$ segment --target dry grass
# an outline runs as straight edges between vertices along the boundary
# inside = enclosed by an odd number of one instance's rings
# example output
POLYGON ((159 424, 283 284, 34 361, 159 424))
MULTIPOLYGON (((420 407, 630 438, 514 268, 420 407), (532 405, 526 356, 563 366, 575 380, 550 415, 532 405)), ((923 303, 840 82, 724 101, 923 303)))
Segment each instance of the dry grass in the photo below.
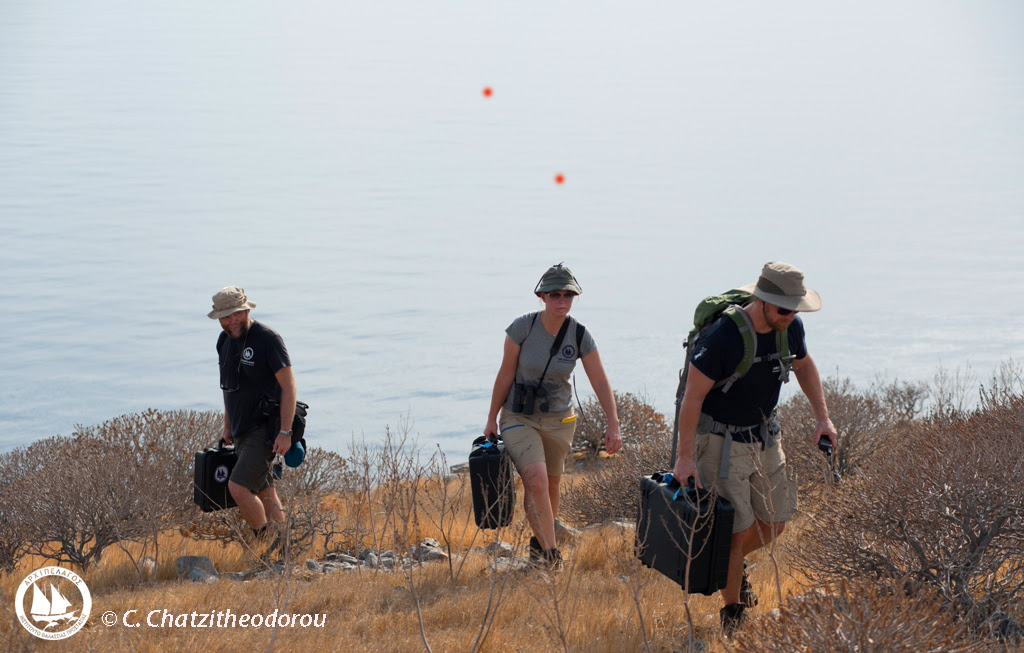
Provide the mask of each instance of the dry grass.
MULTIPOLYGON (((960 619, 948 606, 967 605, 966 617, 1009 615, 1010 623, 1020 623, 1024 611, 1019 590, 1023 536, 1019 489, 1024 398, 991 392, 995 400, 976 416, 943 415, 891 425, 901 437, 881 440, 888 456, 864 455, 839 485, 824 482, 813 492, 801 489, 801 510, 775 546, 749 556, 751 581, 760 598, 740 636, 730 642, 719 638, 719 596, 685 596, 676 584, 642 565, 633 557, 633 527, 612 523, 584 528, 576 541, 559 541, 568 562, 561 573, 501 569, 483 547, 496 540, 511 542, 522 557, 529 534, 520 507, 511 527, 495 532, 475 529, 467 476, 444 477, 447 461, 434 457, 426 464, 400 437, 341 462, 324 458, 322 472, 342 470, 343 490, 332 494, 291 492, 331 518, 296 556, 294 571, 241 582, 224 579, 205 585, 178 579, 175 563, 179 555, 208 555, 222 572, 250 570, 255 557, 237 541, 193 540, 175 532, 112 546, 83 573, 94 598, 88 626, 68 640, 47 643, 28 634, 17 622, 11 598, 28 572, 54 563, 37 556, 23 556, 0 580, 0 650, 173 651, 299 650, 318 651, 690 651, 695 640, 709 653, 729 651, 1014 651, 1020 643, 987 637, 978 619, 960 619), (948 513, 968 515, 987 506, 1006 506, 984 556, 972 556, 967 594, 951 595, 927 577, 931 567, 911 568, 901 542, 926 554, 940 528, 915 524, 936 509, 940 524, 948 513), (331 550, 392 549, 400 558, 428 536, 449 545, 453 560, 391 570, 363 568, 326 574, 307 571, 303 562, 331 550), (861 531, 871 534, 873 546, 901 564, 897 580, 916 573, 913 585, 885 583, 850 562, 861 531), (242 627, 238 616, 275 614, 318 615, 323 627, 242 627), (235 614, 234 627, 159 626, 164 611, 171 615, 235 614), (135 568, 145 546, 160 562, 151 579, 135 568), (101 617, 107 611, 120 617, 130 611, 140 627, 104 626, 101 617), (964 496, 926 483, 925 479, 945 479, 964 496), (869 509, 883 498, 893 499, 873 516, 869 509), (901 520, 896 529, 885 522, 894 515, 901 520), (944 492, 957 501, 937 502, 944 492), (152 610, 157 626, 145 623, 152 610)), ((636 470, 618 459, 649 466, 626 453, 566 476, 565 496, 607 502, 608 493, 594 493, 595 479, 605 479, 625 503, 636 498, 636 470)), ((858 417, 872 414, 871 398, 837 387, 836 417, 849 442, 878 430, 858 417)), ((929 560, 957 562, 955 539, 947 533, 929 560)), ((972 521, 961 520, 968 536, 972 521)))
MULTIPOLYGON (((115 548, 85 576, 93 595, 92 615, 86 628, 68 640, 44 643, 28 634, 17 622, 10 601, 5 601, 0 628, 0 645, 6 650, 52 650, 215 651, 260 650, 352 651, 428 651, 420 631, 417 604, 422 617, 426 642, 432 651, 685 651, 689 631, 683 594, 677 584, 641 565, 633 556, 633 529, 612 524, 584 529, 578 541, 565 545, 568 563, 562 572, 552 575, 536 571, 494 571, 492 558, 479 549, 497 538, 517 544, 521 556, 526 535, 521 510, 512 526, 498 533, 469 528, 465 535, 451 540, 466 560, 454 583, 448 565, 437 561, 409 571, 361 569, 322 575, 306 571, 245 582, 223 580, 207 585, 177 579, 175 561, 178 555, 209 555, 220 571, 241 571, 250 568, 252 558, 240 545, 193 541, 171 533, 160 538, 159 564, 154 579, 147 581, 138 576, 128 555, 115 548), (275 613, 325 615, 323 628, 226 628, 150 627, 144 617, 153 609, 174 615, 231 611, 234 615, 275 613), (104 626, 99 619, 106 610, 122 615, 134 609, 141 627, 104 626), (476 648, 491 607, 495 607, 493 621, 483 643, 476 648)), ((765 551, 751 555, 751 580, 762 601, 751 613, 747 630, 761 630, 773 609, 786 605, 783 599, 808 593, 790 573, 789 546, 774 551, 782 571, 778 579, 765 551)), ((706 643, 708 653, 728 651, 727 642, 719 639, 719 597, 689 596, 695 638, 706 643)), ((19 581, 31 570, 51 563, 36 556, 21 560, 16 571, 0 578, 4 597, 13 597, 19 581)), ((356 518, 355 504, 335 495, 328 503, 342 522, 356 518)), ((799 540, 809 519, 800 515, 789 527, 783 539, 799 540)), ((436 527, 421 514, 415 537, 440 537, 436 527)), ((473 523, 469 501, 459 504, 458 519, 473 523)), ((381 534, 382 544, 394 545, 381 534)), ((465 482, 457 476, 449 484, 465 482)))
MULTIPOLYGON (((517 544, 521 556, 527 533, 520 513, 512 526, 498 533, 471 528, 452 544, 466 559, 454 583, 448 565, 437 561, 407 571, 362 569, 323 574, 304 571, 241 583, 224 579, 210 585, 178 580, 174 563, 179 555, 209 555, 221 572, 248 570, 253 558, 239 545, 189 540, 173 533, 160 537, 159 564, 153 579, 141 579, 126 552, 114 548, 84 576, 94 597, 88 626, 68 640, 47 643, 33 638, 18 624, 10 601, 5 601, 0 628, 0 645, 6 650, 63 650, 202 651, 271 650, 347 651, 352 650, 404 651, 427 650, 418 624, 417 601, 423 618, 425 638, 432 651, 474 651, 490 606, 498 605, 481 651, 678 651, 688 632, 682 591, 676 584, 641 565, 633 556, 633 529, 615 524, 585 529, 578 540, 565 546, 568 563, 562 572, 551 575, 537 571, 494 571, 494 561, 481 548, 497 538, 517 544), (323 628, 230 628, 150 627, 145 616, 154 609, 156 616, 230 611, 233 615, 282 613, 326 615, 323 628), (129 622, 141 622, 138 628, 102 625, 100 616, 109 610, 120 616, 131 610, 129 622)), ((696 637, 712 643, 709 651, 724 651, 717 642, 719 597, 690 596, 696 637)), ((759 614, 778 605, 771 564, 755 564, 751 579, 763 598, 759 614)), ((3 595, 12 598, 21 579, 32 570, 52 563, 33 555, 21 560, 16 570, 0 578, 3 595)), ((354 517, 352 503, 333 496, 329 502, 342 521, 354 517)), ((436 526, 421 517, 415 537, 440 537, 436 526)), ((468 501, 459 507, 458 518, 473 523, 468 501)), ((800 593, 800 587, 784 578, 782 591, 800 593)))

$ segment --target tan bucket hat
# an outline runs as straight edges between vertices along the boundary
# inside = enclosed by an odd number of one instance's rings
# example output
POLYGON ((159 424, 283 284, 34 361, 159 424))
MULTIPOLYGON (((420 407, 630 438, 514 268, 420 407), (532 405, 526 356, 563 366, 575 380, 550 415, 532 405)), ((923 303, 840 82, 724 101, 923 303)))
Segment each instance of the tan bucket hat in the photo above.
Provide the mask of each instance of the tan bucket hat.
POLYGON ((581 288, 569 268, 560 263, 549 268, 543 275, 535 287, 534 293, 538 296, 544 292, 548 292, 564 290, 571 291, 578 295, 582 293, 581 288))
POLYGON ((240 287, 230 286, 221 289, 214 294, 212 298, 213 302, 213 309, 207 316, 212 319, 217 319, 225 317, 239 311, 255 309, 256 304, 248 300, 244 290, 240 287))
POLYGON ((789 310, 805 312, 812 312, 820 310, 822 304, 820 297, 817 292, 804 286, 804 275, 801 270, 787 263, 771 261, 765 264, 756 283, 739 288, 766 302, 789 310))

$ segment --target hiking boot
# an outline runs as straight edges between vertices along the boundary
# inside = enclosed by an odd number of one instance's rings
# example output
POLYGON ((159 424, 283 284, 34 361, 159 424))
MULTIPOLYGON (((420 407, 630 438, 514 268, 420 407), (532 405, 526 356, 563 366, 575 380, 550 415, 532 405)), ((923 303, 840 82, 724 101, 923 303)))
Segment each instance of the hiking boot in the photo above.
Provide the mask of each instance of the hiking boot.
POLYGON ((530 565, 537 568, 546 569, 554 571, 561 570, 563 563, 563 559, 560 550, 556 547, 546 550, 541 547, 536 537, 531 537, 529 548, 530 565))
POLYGON ((535 536, 531 536, 529 544, 529 557, 530 563, 536 566, 540 566, 544 560, 544 551, 539 542, 535 536))
POLYGON ((563 560, 561 552, 557 547, 552 547, 554 548, 544 551, 545 563, 548 570, 553 571, 560 571, 563 566, 563 560))
POLYGON ((746 569, 747 565, 744 562, 744 569, 739 594, 740 603, 741 603, 750 609, 758 604, 758 597, 748 580, 748 575, 746 569))
POLYGON ((251 546, 258 559, 264 562, 268 562, 273 553, 280 548, 283 542, 284 533, 280 528, 269 522, 259 529, 252 529, 253 534, 251 546))
POLYGON ((732 637, 734 633, 738 630, 743 620, 743 614, 746 606, 741 603, 735 603, 724 606, 720 611, 720 616, 723 636, 728 637, 732 637))

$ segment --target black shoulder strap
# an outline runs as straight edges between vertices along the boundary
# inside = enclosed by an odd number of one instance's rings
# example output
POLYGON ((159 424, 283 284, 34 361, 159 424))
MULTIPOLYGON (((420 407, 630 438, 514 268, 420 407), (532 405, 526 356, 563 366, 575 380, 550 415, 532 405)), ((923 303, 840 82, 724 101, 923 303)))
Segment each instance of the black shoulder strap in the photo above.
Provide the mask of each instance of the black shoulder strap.
POLYGON ((582 341, 586 331, 586 328, 581 324, 577 322, 576 331, 577 353, 578 358, 582 347, 582 341))
POLYGON ((559 349, 568 329, 569 319, 565 318, 559 331, 551 347, 549 354, 549 358, 541 375, 537 383, 538 387, 541 385, 551 361, 559 349))
POLYGON ((561 326, 550 349, 550 357, 554 357, 560 348, 568 329, 570 320, 566 316, 561 326))

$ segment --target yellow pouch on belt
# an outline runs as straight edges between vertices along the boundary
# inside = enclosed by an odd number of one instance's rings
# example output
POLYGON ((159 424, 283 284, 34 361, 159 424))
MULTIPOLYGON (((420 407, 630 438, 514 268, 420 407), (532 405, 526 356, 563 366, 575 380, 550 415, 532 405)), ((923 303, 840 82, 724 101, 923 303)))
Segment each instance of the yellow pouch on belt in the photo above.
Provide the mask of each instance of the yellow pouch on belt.
POLYGON ((577 416, 578 415, 574 414, 561 419, 562 423, 568 423, 573 422, 577 420, 577 416))

